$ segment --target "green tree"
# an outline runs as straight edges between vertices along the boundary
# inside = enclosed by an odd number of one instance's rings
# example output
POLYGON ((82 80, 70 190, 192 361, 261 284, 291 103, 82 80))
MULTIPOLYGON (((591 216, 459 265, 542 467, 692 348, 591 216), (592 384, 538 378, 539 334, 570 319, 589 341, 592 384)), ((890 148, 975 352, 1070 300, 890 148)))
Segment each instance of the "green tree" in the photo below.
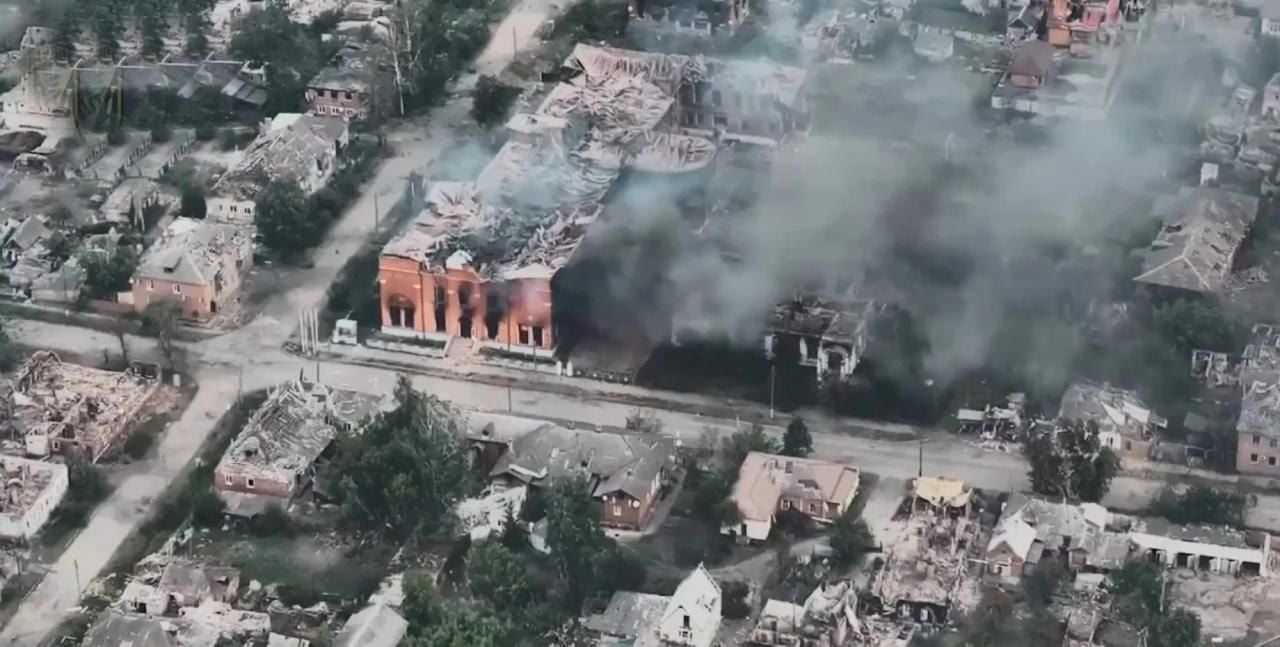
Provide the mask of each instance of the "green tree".
POLYGON ((1053 559, 1046 559, 1037 562, 1035 568, 1022 580, 1022 587, 1028 601, 1031 605, 1041 608, 1047 607, 1060 588, 1064 577, 1064 570, 1060 562, 1053 559))
POLYGON ((742 463, 750 452, 778 453, 781 448, 776 440, 767 434, 762 425, 754 423, 747 429, 737 431, 723 441, 722 453, 726 464, 732 466, 735 471, 742 463))
POLYGON ((523 608, 534 597, 534 589, 523 561, 501 543, 487 541, 471 547, 466 562, 467 579, 474 594, 488 601, 499 612, 510 615, 523 608))
POLYGON ((144 56, 155 58, 163 55, 164 43, 163 38, 167 30, 167 2, 163 0, 136 0, 133 8, 140 29, 142 40, 142 51, 144 56))
POLYGON ((1120 460, 1112 450, 1101 445, 1097 425, 1091 421, 1065 420, 1059 422, 1057 433, 1029 433, 1023 445, 1023 453, 1029 464, 1029 477, 1033 491, 1044 495, 1066 497, 1070 499, 1097 502, 1104 497, 1120 468, 1120 460))
POLYGON ((508 647, 512 639, 512 628, 508 621, 488 610, 449 606, 440 610, 435 621, 421 628, 415 628, 411 625, 411 634, 403 644, 407 647, 508 647))
POLYGON ((207 214, 207 204, 203 187, 196 184, 192 184, 184 188, 181 196, 180 211, 180 215, 184 217, 196 219, 204 219, 207 214))
POLYGON ((57 19, 53 43, 57 56, 63 59, 70 58, 75 50, 75 46, 80 37, 82 26, 80 22, 80 13, 76 11, 62 11, 57 19))
POLYGON ((243 19, 232 38, 229 49, 232 56, 256 66, 264 65, 268 91, 268 100, 265 108, 268 113, 297 110, 302 104, 306 84, 336 51, 337 44, 324 44, 316 37, 312 37, 304 26, 291 20, 288 7, 282 0, 269 0, 263 9, 243 19))
POLYGON ((120 45, 119 40, 124 28, 124 7, 123 0, 96 0, 92 6, 90 15, 91 21, 91 27, 97 46, 98 56, 105 59, 118 59, 120 52, 120 45))
POLYGON ((1166 486, 1160 490, 1147 507, 1147 514, 1162 517, 1176 524, 1210 524, 1243 527, 1248 501, 1244 494, 1219 489, 1202 485, 1194 484, 1181 491, 1173 486, 1166 486))
POLYGON ((470 110, 470 114, 474 121, 483 128, 489 128, 504 122, 514 103, 520 94, 520 88, 504 84, 494 77, 487 75, 482 75, 478 80, 472 94, 472 104, 470 110))
POLYGON ((804 457, 813 452, 812 437, 804 420, 798 416, 789 423, 784 434, 782 454, 797 457, 804 457))
POLYGON ((401 376, 395 388, 395 408, 375 417, 361 434, 346 434, 339 437, 336 465, 340 491, 347 513, 356 521, 372 528, 385 528, 402 537, 437 530, 446 522, 453 504, 471 489, 473 482, 464 441, 464 427, 460 415, 443 401, 414 390, 407 377, 401 376))
POLYGON ((193 12, 185 15, 183 25, 186 36, 184 43, 184 51, 188 56, 197 57, 202 57, 208 54, 210 49, 208 37, 208 31, 210 23, 206 13, 202 12, 193 12))
POLYGON ((567 37, 571 42, 609 40, 620 38, 626 34, 629 16, 626 3, 608 0, 586 0, 574 4, 564 11, 555 24, 552 37, 567 37))
POLYGON ((564 588, 563 600, 566 611, 577 614, 591 591, 596 575, 597 559, 606 545, 605 536, 600 525, 599 514, 591 497, 590 485, 585 477, 576 476, 559 480, 552 484, 547 495, 547 543, 564 588))
POLYGON ((1243 346, 1246 330, 1239 320, 1225 311, 1221 303, 1216 301, 1179 299, 1173 302, 1155 307, 1152 312, 1152 325, 1156 332, 1185 354, 1197 349, 1233 352, 1243 346))
POLYGON ((300 187, 294 182, 272 181, 256 200, 255 221, 263 243, 270 251, 286 256, 291 256, 315 245, 321 235, 317 228, 311 223, 307 208, 307 200, 300 187))
POLYGON ((733 471, 725 470, 704 474, 694 490, 692 505, 693 517, 703 522, 711 531, 718 533, 722 527, 736 524, 740 519, 739 511, 731 496, 733 485, 736 479, 736 467, 733 471))
POLYGON ((625 429, 642 433, 657 434, 663 432, 663 425, 661 421, 654 412, 635 409, 628 414, 624 425, 625 429))
POLYGON ((1200 617, 1192 611, 1182 608, 1176 608, 1152 624, 1150 630, 1148 644, 1152 647, 1196 647, 1201 645, 1201 624, 1200 617))
POLYGON ((161 299, 153 301, 146 306, 141 315, 142 327, 143 332, 156 338, 158 347, 170 368, 179 369, 183 363, 183 356, 181 348, 177 344, 177 336, 181 314, 181 303, 172 299, 161 299))
POLYGON ((876 539, 864 520, 850 513, 845 513, 840 516, 833 525, 832 532, 829 540, 829 544, 832 551, 831 560, 839 568, 848 568, 858 563, 866 553, 876 546, 876 539))
POLYGON ((114 249, 104 252, 100 250, 89 250, 81 255, 80 262, 85 271, 85 284, 83 288, 88 298, 95 299, 114 298, 115 293, 130 290, 130 281, 137 268, 138 259, 134 250, 129 245, 117 245, 114 249))
POLYGON ((403 601, 401 609, 404 617, 412 629, 428 626, 436 620, 439 610, 434 595, 434 588, 430 579, 420 574, 410 573, 405 576, 402 584, 403 594, 403 601))
POLYGON ((1140 627, 1149 627, 1161 612, 1163 579, 1160 566, 1149 562, 1133 560, 1125 563, 1108 575, 1109 585, 1114 594, 1113 605, 1122 618, 1140 627))

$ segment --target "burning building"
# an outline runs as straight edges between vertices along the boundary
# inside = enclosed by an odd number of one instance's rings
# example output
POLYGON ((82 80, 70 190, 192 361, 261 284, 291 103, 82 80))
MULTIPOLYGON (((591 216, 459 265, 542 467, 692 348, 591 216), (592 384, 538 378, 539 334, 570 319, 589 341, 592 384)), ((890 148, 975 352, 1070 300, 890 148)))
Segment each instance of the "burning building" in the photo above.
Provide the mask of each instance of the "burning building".
POLYGON ((602 215, 609 194, 622 176, 646 175, 668 180, 710 176, 718 151, 709 131, 681 131, 681 126, 707 126, 778 139, 808 123, 802 95, 803 72, 782 66, 630 51, 579 45, 564 64, 563 79, 534 112, 516 115, 506 124, 511 138, 473 182, 437 182, 428 197, 427 207, 410 228, 383 248, 379 266, 383 334, 429 339, 456 337, 479 340, 523 354, 554 350, 560 341, 562 320, 553 307, 555 278, 570 267, 592 224, 602 215))

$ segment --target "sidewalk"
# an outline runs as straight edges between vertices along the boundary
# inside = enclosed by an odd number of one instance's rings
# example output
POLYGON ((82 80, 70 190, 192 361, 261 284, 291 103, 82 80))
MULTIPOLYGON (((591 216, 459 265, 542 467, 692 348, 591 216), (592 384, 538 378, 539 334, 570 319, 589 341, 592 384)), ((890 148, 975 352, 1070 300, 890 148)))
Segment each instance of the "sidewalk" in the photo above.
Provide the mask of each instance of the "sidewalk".
POLYGON ((369 367, 386 368, 435 377, 451 378, 501 387, 508 386, 569 396, 576 396, 638 407, 655 408, 748 423, 759 422, 767 427, 782 428, 795 415, 800 415, 811 423, 830 431, 881 440, 915 440, 922 430, 909 425, 868 419, 836 417, 815 409, 804 409, 794 412, 774 412, 772 418, 768 407, 759 403, 732 398, 650 389, 636 385, 605 382, 591 379, 557 375, 553 370, 539 371, 523 370, 451 358, 431 358, 369 348, 328 344, 316 359, 369 367))

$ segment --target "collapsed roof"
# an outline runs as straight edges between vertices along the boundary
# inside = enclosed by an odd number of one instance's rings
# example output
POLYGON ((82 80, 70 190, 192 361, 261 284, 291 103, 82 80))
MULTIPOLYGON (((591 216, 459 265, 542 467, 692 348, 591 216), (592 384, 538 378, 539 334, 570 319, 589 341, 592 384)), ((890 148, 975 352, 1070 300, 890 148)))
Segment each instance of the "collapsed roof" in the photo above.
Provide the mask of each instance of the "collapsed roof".
POLYGON ((1222 288, 1230 275, 1236 254, 1258 213, 1258 198, 1219 188, 1203 187, 1192 188, 1184 187, 1178 194, 1159 198, 1152 213, 1165 222, 1145 255, 1142 271, 1134 280, 1139 282, 1199 292, 1215 292, 1222 288))
POLYGON ((636 499, 646 498, 657 475, 674 460, 675 444, 669 437, 598 432, 586 430, 569 429, 552 424, 548 424, 516 439, 490 472, 491 476, 506 475, 526 483, 538 483, 576 474, 588 474, 596 480, 592 496, 597 497, 620 491, 636 499))
POLYGON ((192 285, 213 286, 219 279, 219 274, 227 258, 240 259, 250 243, 250 232, 240 226, 179 217, 173 220, 157 242, 150 247, 141 259, 137 272, 139 279, 158 279, 192 285))
POLYGON ((238 165, 220 179, 210 192, 214 195, 251 200, 271 181, 299 182, 313 174, 312 169, 329 169, 336 163, 337 147, 347 131, 347 125, 341 118, 312 115, 286 114, 282 113, 273 119, 267 132, 257 137, 245 152, 238 165))

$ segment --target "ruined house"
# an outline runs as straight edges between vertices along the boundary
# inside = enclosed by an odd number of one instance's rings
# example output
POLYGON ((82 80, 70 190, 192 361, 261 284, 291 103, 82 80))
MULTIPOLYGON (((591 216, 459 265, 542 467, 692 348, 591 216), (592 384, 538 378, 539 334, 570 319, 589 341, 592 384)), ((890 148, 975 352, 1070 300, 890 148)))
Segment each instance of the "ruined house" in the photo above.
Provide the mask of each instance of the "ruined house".
POLYGON ((81 644, 85 647, 178 647, 176 637, 168 631, 163 623, 146 616, 123 613, 108 609, 98 619, 86 634, 81 644))
POLYGON ((750 14, 750 3, 746 0, 715 0, 706 4, 688 1, 662 2, 655 0, 629 0, 628 9, 630 18, 628 28, 665 35, 674 34, 708 37, 714 35, 732 35, 745 21, 750 14))
POLYGON ((601 613, 583 619, 583 626, 603 644, 625 643, 640 647, 678 646, 687 647, 710 647, 713 643, 722 619, 721 608, 722 596, 720 586, 701 564, 683 579, 671 596, 664 596, 625 591, 615 592, 606 609, 601 613))
POLYGON ((544 487, 556 479, 581 474, 589 478, 593 498, 601 503, 601 522, 605 526, 638 530, 644 528, 652 518, 665 488, 675 479, 676 449, 673 439, 665 436, 569 429, 553 424, 546 424, 513 440, 488 474, 494 485, 544 487))
POLYGON ((1042 560, 1055 559, 1071 570, 1107 570, 1119 565, 1128 553, 1128 546, 1123 535, 1107 532, 1109 513, 1103 506, 1091 503, 1071 504, 1013 494, 1006 503, 986 548, 987 570, 993 574, 1017 578, 1042 560))
POLYGON ((0 475, 5 485, 3 497, 0 501, 0 539, 15 541, 28 541, 39 532, 66 494, 69 484, 67 467, 63 464, 31 460, 14 456, 0 455, 0 475))
POLYGON ((750 635, 750 643, 766 647, 840 647, 861 631, 861 624, 857 616, 857 595, 852 582, 843 581, 831 583, 821 582, 801 605, 773 599, 766 602, 750 635))
POLYGON ((1258 211, 1258 198, 1215 187, 1184 187, 1178 194, 1162 196, 1155 203, 1152 214, 1164 223, 1144 256, 1142 271, 1134 280, 1157 290, 1173 292, 1214 293, 1222 290, 1231 274, 1239 250, 1248 235, 1258 211))
POLYGON ((1110 448, 1122 457, 1143 460, 1149 459, 1153 448, 1159 441, 1160 430, 1167 428, 1167 420, 1157 415, 1138 398, 1136 392, 1120 389, 1107 384, 1082 381, 1071 384, 1063 395, 1058 414, 1058 420, 1071 420, 1097 424, 1101 445, 1110 448))
POLYGON ((32 354, 19 370, 12 383, 12 416, 9 420, 11 433, 23 439, 27 456, 42 457, 55 453, 75 452, 95 463, 124 439, 129 427, 160 386, 158 368, 136 364, 123 372, 108 371, 62 362, 55 353, 40 351, 32 354))
POLYGON ((256 200, 260 192, 273 180, 297 184, 304 194, 309 195, 319 191, 335 173, 338 165, 338 154, 349 142, 349 129, 346 121, 339 117, 282 113, 275 116, 245 151, 239 163, 224 175, 211 187, 207 200, 208 218, 220 222, 253 225, 256 200))
POLYGON ((761 452, 750 452, 742 463, 731 496, 739 511, 739 522, 721 529, 722 534, 735 535, 745 540, 765 541, 770 533, 778 511, 795 510, 820 523, 831 523, 847 510, 858 492, 860 473, 854 466, 816 459, 780 456, 761 452))
POLYGON ((128 583, 120 598, 120 605, 125 611, 154 616, 177 615, 179 609, 200 606, 209 601, 231 603, 235 601, 240 584, 240 570, 235 568, 201 564, 183 560, 175 560, 165 565, 157 579, 136 579, 128 583))
POLYGON ((285 504, 310 486, 315 475, 315 464, 341 431, 355 431, 386 404, 386 398, 328 386, 300 378, 280 384, 256 412, 232 442, 215 469, 214 488, 226 503, 228 513, 244 516, 256 515, 269 503, 285 504))
POLYGON ((563 65, 561 80, 534 112, 517 114, 508 122, 509 140, 473 182, 436 182, 428 196, 427 207, 411 227, 384 248, 379 263, 382 333, 441 341, 454 337, 476 340, 506 352, 534 354, 556 348, 561 335, 554 277, 571 268, 577 251, 622 173, 641 174, 669 183, 704 185, 718 153, 711 128, 781 138, 808 124, 803 97, 803 71, 760 62, 726 61, 578 45, 563 65), (706 129, 704 135, 681 134, 681 126, 706 129))
POLYGON ((368 119, 371 115, 385 114, 393 97, 392 63, 390 50, 377 42, 349 42, 335 54, 333 59, 308 82, 305 95, 311 113, 339 117, 352 121, 368 119))
POLYGON ((153 302, 170 300, 180 304, 181 316, 203 322, 218 313, 220 304, 224 307, 237 298, 242 279, 252 264, 252 231, 244 226, 178 217, 174 219, 162 235, 144 254, 131 281, 134 309, 140 313, 153 302))
POLYGON ((813 298, 797 298, 778 305, 771 314, 766 324, 765 339, 766 354, 771 360, 792 356, 800 365, 814 367, 820 383, 831 380, 846 380, 851 376, 865 351, 871 319, 876 305, 869 301, 859 301, 845 306, 813 298))

